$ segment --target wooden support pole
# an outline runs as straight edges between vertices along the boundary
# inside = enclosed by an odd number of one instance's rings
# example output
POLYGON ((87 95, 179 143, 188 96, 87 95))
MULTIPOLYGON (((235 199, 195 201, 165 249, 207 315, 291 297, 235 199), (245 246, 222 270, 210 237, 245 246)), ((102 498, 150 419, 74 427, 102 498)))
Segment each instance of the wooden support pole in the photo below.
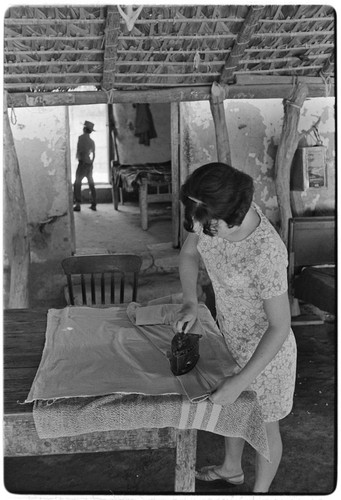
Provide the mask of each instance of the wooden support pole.
POLYGON ((147 179, 143 178, 139 187, 139 203, 141 218, 141 226, 143 230, 147 230, 148 228, 148 200, 147 202, 148 186, 147 179))
POLYGON ((9 263, 10 269, 10 285, 8 308, 27 308, 29 305, 29 299, 28 284, 30 257, 26 206, 17 156, 7 110, 7 97, 5 93, 4 100, 3 128, 4 154, 4 223, 5 227, 4 236, 5 249, 9 263))
MULTIPOLYGON (((281 237, 285 244, 288 245, 288 232, 289 220, 292 216, 290 189, 290 175, 293 158, 301 136, 298 132, 297 128, 300 116, 300 110, 308 94, 308 87, 304 84, 297 84, 294 89, 291 96, 283 101, 284 105, 284 117, 282 131, 275 162, 275 184, 278 203, 280 211, 280 219, 281 223, 280 232, 281 237)), ((292 316, 296 316, 300 314, 298 301, 290 293, 291 283, 289 283, 289 296, 292 316)))
POLYGON ((288 222, 292 215, 290 200, 290 176, 291 166, 294 154, 297 148, 300 137, 297 128, 300 116, 300 110, 308 94, 308 87, 304 84, 299 83, 295 87, 291 96, 283 101, 284 107, 284 115, 282 131, 275 161, 275 182, 277 198, 280 211, 280 219, 281 223, 280 234, 283 241, 287 246, 288 234, 288 222))
POLYGON ((179 152, 180 146, 179 141, 180 111, 178 103, 171 103, 171 168, 172 190, 172 240, 174 248, 178 248, 180 244, 180 203, 179 199, 180 183, 180 163, 179 152))
POLYGON ((231 154, 224 107, 224 99, 228 94, 228 87, 214 82, 211 89, 211 96, 210 105, 214 123, 216 140, 217 156, 218 161, 224 163, 231 164, 231 154))
POLYGON ((116 5, 108 5, 107 18, 105 30, 105 44, 104 57, 103 80, 103 89, 107 90, 114 87, 115 79, 117 58, 118 40, 120 16, 116 5))
POLYGON ((175 492, 187 492, 185 493, 195 492, 195 469, 196 463, 197 441, 197 430, 193 429, 177 430, 176 464, 175 479, 175 492))

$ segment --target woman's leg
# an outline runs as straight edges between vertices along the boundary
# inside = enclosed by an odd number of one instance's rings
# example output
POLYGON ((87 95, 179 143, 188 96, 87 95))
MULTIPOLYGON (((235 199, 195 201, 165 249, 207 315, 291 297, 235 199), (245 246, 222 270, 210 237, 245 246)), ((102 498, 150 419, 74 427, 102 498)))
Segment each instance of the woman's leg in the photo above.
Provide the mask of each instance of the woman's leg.
POLYGON ((217 471, 224 476, 230 477, 243 473, 241 464, 243 451, 245 442, 243 438, 225 437, 225 457, 223 463, 220 467, 217 467, 217 471))
POLYGON ((270 458, 271 462, 267 461, 265 457, 257 453, 256 460, 256 466, 255 483, 253 491, 255 493, 267 493, 277 472, 282 456, 282 442, 280 433, 279 422, 275 422, 265 423, 270 453, 270 458))
POLYGON ((206 466, 200 469, 196 474, 197 479, 204 481, 213 481, 219 479, 224 479, 232 484, 242 484, 244 481, 244 477, 241 462, 243 450, 245 442, 242 438, 225 437, 225 455, 223 463, 220 465, 216 465, 206 466))

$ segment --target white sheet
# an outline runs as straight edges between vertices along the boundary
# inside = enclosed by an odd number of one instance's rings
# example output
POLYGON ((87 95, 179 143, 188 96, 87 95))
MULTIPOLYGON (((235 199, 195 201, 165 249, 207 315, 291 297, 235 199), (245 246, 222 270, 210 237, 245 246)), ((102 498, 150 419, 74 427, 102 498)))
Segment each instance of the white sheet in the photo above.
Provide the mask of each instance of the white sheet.
MULTIPOLYGON (((203 335, 200 341, 200 349, 201 357, 196 367, 190 372, 180 377, 176 377, 172 374, 167 356, 174 333, 166 313, 163 325, 135 325, 135 312, 139 305, 132 303, 128 308, 130 319, 124 309, 116 307, 98 309, 98 308, 69 306, 63 309, 52 309, 48 310, 46 337, 42 358, 26 402, 63 398, 112 394, 139 394, 150 395, 177 394, 186 395, 192 402, 205 399, 213 386, 219 379, 234 372, 237 368, 211 315, 204 304, 199 305, 199 318, 191 332, 203 335)), ((167 313, 172 314, 180 305, 170 304, 167 313)))

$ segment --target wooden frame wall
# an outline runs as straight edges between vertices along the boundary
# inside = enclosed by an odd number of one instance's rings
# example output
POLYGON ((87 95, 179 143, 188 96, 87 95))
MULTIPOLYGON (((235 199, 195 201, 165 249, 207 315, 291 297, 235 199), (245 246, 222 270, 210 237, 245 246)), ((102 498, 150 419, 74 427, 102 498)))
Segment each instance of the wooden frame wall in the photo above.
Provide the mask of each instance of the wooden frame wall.
MULTIPOLYGON (((179 202, 179 189, 182 181, 180 145, 181 137, 179 110, 179 103, 186 101, 197 101, 210 100, 215 128, 222 127, 227 132, 224 113, 222 113, 224 99, 260 99, 279 98, 284 99, 292 94, 294 86, 291 77, 254 77, 250 80, 244 79, 231 85, 226 85, 224 80, 228 79, 228 68, 226 68, 222 85, 218 84, 219 89, 218 96, 213 94, 213 87, 195 87, 133 91, 97 91, 74 92, 28 93, 5 93, 5 111, 7 115, 7 108, 84 105, 89 104, 104 104, 137 102, 144 103, 171 103, 172 164, 174 160, 172 170, 173 184, 172 207, 173 233, 172 237, 174 248, 180 245, 183 239, 182 231, 180 226, 181 216, 181 208, 179 202)), ((335 95, 334 81, 327 87, 321 78, 309 78, 301 78, 295 85, 304 84, 308 98, 317 97, 329 97, 335 95)), ((228 161, 230 151, 223 146, 221 136, 216 135, 218 153, 220 161, 228 161)), ((282 236, 286 244, 286 225, 282 223, 282 236)), ((282 212, 288 213, 288 206, 285 202, 286 207, 282 212)), ((279 163, 277 159, 277 174, 282 175, 278 169, 279 163)), ((27 299, 23 298, 23 303, 27 303, 27 299)), ((278 181, 277 187, 281 185, 278 181)), ((283 198, 280 191, 279 196, 283 198)))

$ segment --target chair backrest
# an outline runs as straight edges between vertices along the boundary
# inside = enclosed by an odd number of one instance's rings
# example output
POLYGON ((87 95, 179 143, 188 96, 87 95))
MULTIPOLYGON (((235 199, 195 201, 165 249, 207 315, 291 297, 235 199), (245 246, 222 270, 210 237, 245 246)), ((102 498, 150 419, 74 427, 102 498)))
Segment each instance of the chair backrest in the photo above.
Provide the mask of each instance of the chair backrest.
POLYGON ((81 291, 81 305, 87 305, 90 300, 92 305, 100 305, 122 303, 129 301, 136 301, 137 296, 138 280, 139 274, 142 264, 142 259, 139 255, 133 254, 98 254, 92 255, 72 256, 64 259, 61 264, 67 279, 67 286, 70 305, 75 305, 76 287, 81 291), (126 290, 129 285, 131 292, 127 300, 125 300, 127 296, 126 290))
POLYGON ((293 266, 297 267, 330 264, 335 264, 335 217, 331 216, 325 216, 315 217, 296 217, 289 220, 288 250, 289 256, 293 257, 293 266))

